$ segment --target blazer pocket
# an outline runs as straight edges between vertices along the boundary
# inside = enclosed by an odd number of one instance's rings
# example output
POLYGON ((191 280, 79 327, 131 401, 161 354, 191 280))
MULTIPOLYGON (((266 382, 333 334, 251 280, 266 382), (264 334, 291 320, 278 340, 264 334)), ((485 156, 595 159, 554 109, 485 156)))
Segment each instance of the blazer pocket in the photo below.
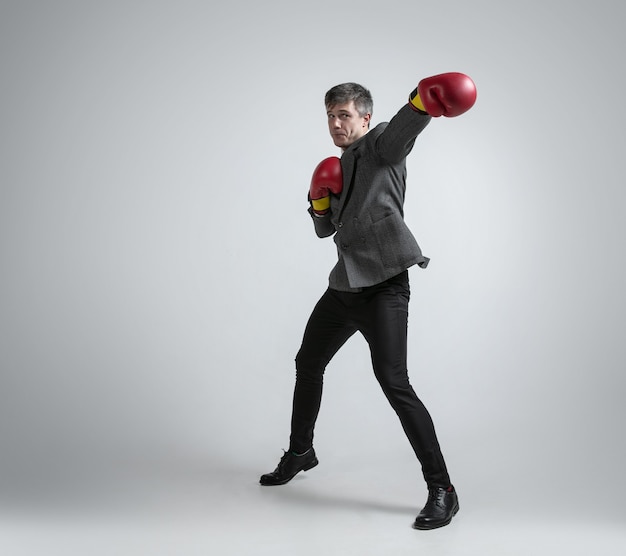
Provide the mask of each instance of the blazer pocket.
POLYGON ((375 224, 380 221, 394 214, 390 208, 386 207, 375 207, 370 209, 369 213, 372 224, 375 224))
POLYGON ((421 251, 416 241, 402 217, 399 213, 392 213, 373 223, 373 231, 377 241, 382 263, 386 267, 392 268, 406 265, 416 261, 421 255, 421 251))

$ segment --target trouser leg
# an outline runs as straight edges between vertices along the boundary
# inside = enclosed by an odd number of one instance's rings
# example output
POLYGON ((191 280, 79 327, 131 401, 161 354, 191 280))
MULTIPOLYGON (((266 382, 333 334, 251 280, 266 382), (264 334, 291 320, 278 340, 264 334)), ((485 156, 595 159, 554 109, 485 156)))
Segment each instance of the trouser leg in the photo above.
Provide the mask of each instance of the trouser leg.
POLYGON ((372 362, 376 377, 385 395, 398 416, 411 445, 421 464, 424 477, 428 486, 436 486, 449 487, 450 480, 431 417, 428 411, 416 394, 410 383, 407 370, 407 331, 409 294, 408 277, 404 274, 372 289, 371 296, 364 305, 360 328, 370 347, 372 362))
POLYGON ((356 328, 349 320, 340 293, 328 289, 317 303, 306 325, 302 343, 295 360, 296 366, 296 382, 294 390, 291 426, 290 449, 300 454, 312 447, 315 425, 321 404, 324 372, 328 363, 345 342, 356 332, 356 328))

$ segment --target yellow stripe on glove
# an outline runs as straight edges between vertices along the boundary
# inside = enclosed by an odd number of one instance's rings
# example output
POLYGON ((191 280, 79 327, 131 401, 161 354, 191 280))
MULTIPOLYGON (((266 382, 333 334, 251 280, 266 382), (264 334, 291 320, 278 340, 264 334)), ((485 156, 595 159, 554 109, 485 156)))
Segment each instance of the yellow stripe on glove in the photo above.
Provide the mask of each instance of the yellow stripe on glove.
POLYGON ((410 95, 409 101, 414 107, 423 112, 427 112, 425 108, 419 95, 418 90, 419 89, 415 88, 410 95))
POLYGON ((330 197, 329 196, 318 199, 313 199, 311 202, 314 211, 318 212, 327 211, 330 207, 330 197))

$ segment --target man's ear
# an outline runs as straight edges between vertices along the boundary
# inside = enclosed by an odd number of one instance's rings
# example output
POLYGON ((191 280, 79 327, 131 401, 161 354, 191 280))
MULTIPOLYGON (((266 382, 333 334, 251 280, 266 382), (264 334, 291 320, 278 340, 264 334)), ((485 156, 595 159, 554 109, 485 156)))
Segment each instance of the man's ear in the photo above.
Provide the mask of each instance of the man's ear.
POLYGON ((367 128, 368 126, 368 129, 370 124, 371 118, 371 114, 367 113, 364 117, 364 122, 367 128))

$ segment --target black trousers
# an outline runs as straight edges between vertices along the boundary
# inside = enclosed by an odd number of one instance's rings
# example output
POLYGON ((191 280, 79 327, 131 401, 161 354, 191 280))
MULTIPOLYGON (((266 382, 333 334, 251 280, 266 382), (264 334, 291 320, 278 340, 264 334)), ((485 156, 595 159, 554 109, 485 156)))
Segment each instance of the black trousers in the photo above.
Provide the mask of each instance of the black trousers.
POLYGON ((430 414, 417 396, 409 381, 407 369, 407 328, 410 291, 407 270, 401 274, 375 286, 369 287, 358 293, 349 293, 328 289, 317 303, 307 323, 301 347, 296 357, 296 382, 294 391, 290 443, 290 449, 301 454, 313 445, 314 428, 321 404, 324 371, 332 358, 350 337, 358 331, 363 335, 369 346, 374 373, 385 395, 398 416, 411 445, 422 467, 423 474, 428 486, 448 487, 451 483, 430 414))

